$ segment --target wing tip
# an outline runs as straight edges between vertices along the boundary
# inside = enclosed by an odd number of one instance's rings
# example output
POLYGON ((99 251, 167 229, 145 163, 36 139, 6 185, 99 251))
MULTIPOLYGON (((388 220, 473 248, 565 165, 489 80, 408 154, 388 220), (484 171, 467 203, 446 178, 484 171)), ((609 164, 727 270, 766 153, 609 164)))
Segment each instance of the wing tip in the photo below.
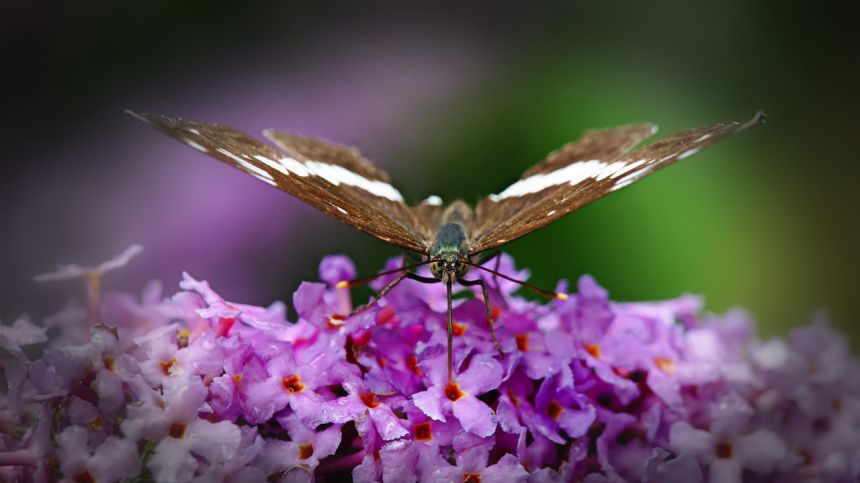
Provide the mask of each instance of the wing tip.
POLYGON ((147 124, 152 124, 152 115, 145 113, 139 113, 130 109, 124 109, 124 114, 128 115, 138 120, 147 124))
POLYGON ((640 124, 643 126, 650 130, 649 131, 651 136, 655 135, 659 130, 659 128, 657 124, 650 122, 645 122, 640 124))
POLYGON ((767 120, 767 115, 763 110, 759 110, 755 112, 752 118, 740 125, 737 129, 738 132, 743 131, 748 129, 762 124, 766 124, 767 120))

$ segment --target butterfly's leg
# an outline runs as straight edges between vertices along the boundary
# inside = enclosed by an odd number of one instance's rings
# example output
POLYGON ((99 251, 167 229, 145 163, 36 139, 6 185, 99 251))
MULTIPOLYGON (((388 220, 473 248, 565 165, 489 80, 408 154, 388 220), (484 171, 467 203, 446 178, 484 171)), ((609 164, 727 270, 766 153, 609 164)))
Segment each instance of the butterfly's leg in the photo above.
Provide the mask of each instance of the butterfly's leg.
POLYGON ((426 277, 416 274, 412 272, 407 272, 406 277, 412 280, 427 284, 431 284, 440 283, 439 279, 432 277, 426 277))
POLYGON ((480 285, 481 287, 487 313, 488 321, 493 342, 500 356, 504 356, 495 332, 493 314, 488 291, 485 280, 479 278, 473 281, 463 280, 459 280, 459 283, 465 286, 471 286, 480 285))
POLYGON ((403 272, 390 282, 371 299, 371 301, 364 305, 353 310, 350 315, 354 315, 365 311, 370 308, 405 278, 407 278, 424 283, 439 283, 438 279, 430 277, 425 277, 409 272, 403 272))
MULTIPOLYGON (((450 383, 453 379, 453 310, 452 287, 452 282, 448 281, 447 284, 447 334, 448 356, 447 362, 448 368, 448 380, 450 383)), ((431 284, 440 282, 440 280, 432 277, 424 277, 408 271, 405 275, 409 279, 424 283, 431 284)))
POLYGON ((448 350, 447 359, 448 381, 449 384, 453 382, 453 312, 452 289, 452 281, 449 279, 446 284, 447 288, 447 342, 448 350))
POLYGON ((371 298, 371 300, 366 304, 356 308, 349 314, 350 316, 365 312, 374 305, 392 289, 404 279, 407 277, 410 272, 403 272, 390 282, 371 298))

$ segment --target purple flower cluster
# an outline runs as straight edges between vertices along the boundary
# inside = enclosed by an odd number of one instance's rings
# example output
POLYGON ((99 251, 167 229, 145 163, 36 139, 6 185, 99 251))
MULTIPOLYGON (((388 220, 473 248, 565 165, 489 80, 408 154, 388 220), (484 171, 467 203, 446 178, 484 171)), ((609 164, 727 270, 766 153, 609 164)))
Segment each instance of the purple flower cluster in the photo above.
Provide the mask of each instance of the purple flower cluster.
MULTIPOLYGON (((447 376, 446 297, 444 286, 402 282, 372 309, 348 318, 353 302, 348 288, 337 288, 337 283, 355 277, 354 265, 339 255, 322 260, 319 283, 303 283, 292 298, 299 320, 288 322, 283 302, 261 307, 228 302, 203 282, 184 274, 180 292, 165 299, 157 282, 147 286, 140 298, 116 292, 96 299, 95 311, 72 304, 40 326, 23 317, 10 326, 0 326, 3 376, 8 387, 0 399, 0 481, 122 481, 335 481, 351 476, 355 481, 604 482, 858 481, 860 474, 860 366, 842 338, 821 321, 794 331, 789 337, 760 342, 748 316, 739 310, 720 316, 701 315, 701 299, 691 296, 660 302, 626 303, 610 301, 606 291, 585 275, 570 298, 541 304, 512 294, 518 286, 481 272, 489 284, 501 356, 492 341, 480 292, 462 288, 454 307, 454 379, 447 376)), ((518 279, 529 276, 504 255, 500 271, 518 279)), ((85 276, 92 285, 103 272, 78 267, 58 275, 85 276)), ((394 258, 385 268, 396 268, 402 261, 394 258)))

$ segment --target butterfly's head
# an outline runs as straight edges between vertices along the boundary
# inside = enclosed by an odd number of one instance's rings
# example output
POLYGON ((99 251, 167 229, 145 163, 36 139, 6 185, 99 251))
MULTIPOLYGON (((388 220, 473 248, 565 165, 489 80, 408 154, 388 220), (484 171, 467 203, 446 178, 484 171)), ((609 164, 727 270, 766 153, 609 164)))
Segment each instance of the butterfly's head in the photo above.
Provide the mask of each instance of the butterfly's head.
POLYGON ((467 260, 457 252, 440 253, 429 265, 430 270, 434 277, 444 282, 455 281, 464 277, 469 272, 469 266, 466 264, 467 260))

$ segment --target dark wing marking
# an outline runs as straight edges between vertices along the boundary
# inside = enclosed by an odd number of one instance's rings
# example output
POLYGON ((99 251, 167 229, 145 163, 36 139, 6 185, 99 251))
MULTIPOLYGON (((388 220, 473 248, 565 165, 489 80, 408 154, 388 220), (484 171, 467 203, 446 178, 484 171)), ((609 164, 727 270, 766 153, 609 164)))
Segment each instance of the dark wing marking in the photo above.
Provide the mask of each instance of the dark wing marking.
POLYGON ((626 186, 640 177, 693 154, 704 147, 763 122, 765 116, 760 111, 747 123, 718 124, 707 127, 682 131, 631 152, 626 152, 647 137, 644 129, 647 124, 590 132, 581 141, 567 146, 530 170, 518 181, 497 195, 492 195, 480 201, 476 209, 475 226, 471 227, 470 247, 473 254, 488 250, 527 234, 611 192, 626 186))
POLYGON ((286 152, 277 150, 243 132, 229 126, 137 113, 130 114, 194 148, 248 173, 269 184, 278 188, 368 234, 387 242, 415 252, 427 253, 432 240, 425 237, 423 228, 416 221, 414 212, 404 203, 401 193, 388 183, 388 175, 383 171, 375 168, 354 149, 330 145, 310 138, 278 136, 286 152))

